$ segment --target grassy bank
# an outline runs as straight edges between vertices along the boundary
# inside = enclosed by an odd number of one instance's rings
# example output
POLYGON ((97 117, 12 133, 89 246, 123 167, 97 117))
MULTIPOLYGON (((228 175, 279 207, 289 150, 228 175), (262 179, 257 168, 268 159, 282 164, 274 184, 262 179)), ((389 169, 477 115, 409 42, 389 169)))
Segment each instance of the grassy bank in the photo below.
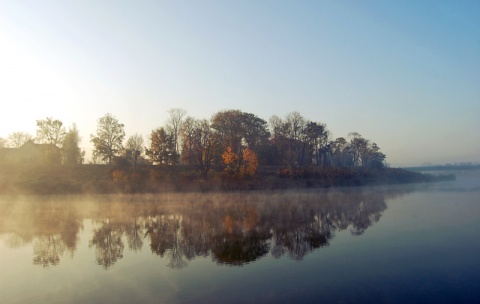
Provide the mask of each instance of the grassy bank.
POLYGON ((248 178, 241 178, 228 175, 219 168, 211 171, 208 179, 202 178, 194 167, 182 166, 171 166, 167 167, 153 166, 148 166, 121 168, 103 165, 81 165, 77 166, 2 166, 0 173, 0 194, 63 194, 84 193, 88 194, 99 193, 148 193, 192 191, 202 191, 264 190, 348 186, 356 186, 386 184, 401 184, 455 179, 455 175, 437 176, 428 175, 396 168, 373 169, 353 168, 326 168, 295 170, 282 169, 269 167, 260 168, 256 176, 248 178))

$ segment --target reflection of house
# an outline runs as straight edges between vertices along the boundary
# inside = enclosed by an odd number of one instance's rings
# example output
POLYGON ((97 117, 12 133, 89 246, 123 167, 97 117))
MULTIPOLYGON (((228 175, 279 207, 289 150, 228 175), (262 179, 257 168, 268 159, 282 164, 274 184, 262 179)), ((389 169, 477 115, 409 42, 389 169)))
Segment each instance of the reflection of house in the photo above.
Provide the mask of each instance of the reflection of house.
POLYGON ((32 163, 41 164, 39 163, 50 164, 61 164, 61 156, 60 149, 56 146, 52 144, 36 144, 30 140, 18 148, 4 148, 0 149, 0 163, 5 164, 11 164, 32 163))

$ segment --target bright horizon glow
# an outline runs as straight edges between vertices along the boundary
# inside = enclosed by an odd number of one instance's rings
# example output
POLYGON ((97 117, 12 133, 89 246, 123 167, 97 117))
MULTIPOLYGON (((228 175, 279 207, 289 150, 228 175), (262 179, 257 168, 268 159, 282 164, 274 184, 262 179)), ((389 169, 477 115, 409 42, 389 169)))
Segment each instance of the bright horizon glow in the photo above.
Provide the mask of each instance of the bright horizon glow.
POLYGON ((334 139, 355 131, 378 144, 391 166, 413 166, 425 163, 480 162, 480 22, 478 1, 418 1, 396 2, 372 1, 311 2, 247 1, 220 4, 214 1, 136 1, 131 3, 114 1, 84 1, 76 3, 50 0, 38 2, 0 0, 0 97, 3 107, 0 113, 0 138, 19 131, 35 135, 37 119, 51 117, 61 120, 67 127, 76 122, 82 138, 81 149, 91 150, 90 134, 95 134, 97 119, 110 112, 124 124, 127 137, 139 132, 147 141, 151 130, 164 125, 170 108, 184 108, 195 118, 209 118, 220 110, 237 109, 254 114, 268 121, 272 115, 283 116, 297 110, 307 119, 326 123, 334 139))

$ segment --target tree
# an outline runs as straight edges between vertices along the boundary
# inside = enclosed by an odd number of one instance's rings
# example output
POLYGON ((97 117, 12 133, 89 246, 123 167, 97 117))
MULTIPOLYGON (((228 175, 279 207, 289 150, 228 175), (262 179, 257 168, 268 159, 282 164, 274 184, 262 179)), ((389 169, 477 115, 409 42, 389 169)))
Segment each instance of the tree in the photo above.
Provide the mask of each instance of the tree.
POLYGON ((380 152, 380 148, 378 147, 376 143, 372 143, 368 151, 368 156, 367 165, 372 168, 381 168, 385 166, 384 162, 386 157, 384 153, 380 152))
POLYGON ((98 155, 102 156, 102 160, 108 161, 108 164, 112 164, 113 157, 117 155, 122 149, 122 143, 125 136, 124 125, 120 123, 112 114, 108 113, 102 117, 97 120, 97 130, 96 135, 91 134, 91 140, 98 155))
POLYGON ((313 164, 317 166, 323 165, 327 165, 328 161, 327 161, 328 132, 325 124, 314 122, 307 122, 302 132, 302 137, 304 144, 304 153, 303 153, 306 158, 304 162, 306 165, 313 164))
POLYGON ((217 133, 222 140, 222 150, 226 150, 229 146, 235 154, 239 154, 241 150, 242 141, 244 134, 243 113, 238 110, 228 110, 217 112, 211 119, 211 126, 217 133))
POLYGON ((144 141, 142 136, 138 134, 134 134, 128 138, 126 145, 126 149, 130 150, 132 154, 132 156, 134 160, 134 166, 136 166, 138 156, 142 154, 144 141))
POLYGON ((0 138, 0 148, 5 148, 7 145, 7 140, 3 138, 0 138))
POLYGON ((31 140, 33 140, 33 136, 27 133, 23 132, 15 132, 11 134, 10 134, 8 138, 8 142, 10 147, 17 148, 21 147, 24 144, 28 141, 31 140))
POLYGON ((183 139, 183 153, 182 158, 185 163, 199 165, 201 174, 205 178, 207 178, 212 164, 215 160, 215 156, 222 152, 217 153, 220 147, 219 135, 213 131, 208 121, 209 120, 198 120, 192 119, 188 121, 189 126, 188 131, 184 128, 182 133, 183 139))
POLYGON ((166 130, 171 134, 174 147, 174 150, 177 155, 179 155, 179 141, 178 141, 181 128, 184 121, 184 118, 187 113, 187 111, 183 109, 179 108, 173 108, 168 111, 169 115, 166 126, 166 130))
POLYGON ((150 139, 151 142, 150 147, 146 152, 152 163, 156 164, 165 165, 172 165, 178 163, 178 156, 175 150, 174 143, 172 135, 167 133, 165 129, 162 127, 152 131, 150 139))
POLYGON ((72 165, 81 164, 83 155, 79 146, 80 140, 79 132, 75 124, 73 124, 66 134, 63 141, 62 145, 63 159, 63 163, 67 165, 72 165))
POLYGON ((301 133, 306 123, 305 119, 303 117, 299 112, 295 111, 291 113, 289 113, 286 117, 286 124, 288 129, 289 137, 294 140, 300 139, 299 138, 301 133))
POLYGON ((58 147, 62 144, 66 134, 65 127, 63 127, 63 123, 59 120, 55 120, 49 116, 44 120, 36 120, 37 128, 37 140, 41 143, 52 144, 58 147))
POLYGON ((256 155, 254 151, 246 147, 243 151, 241 167, 240 168, 240 175, 243 177, 252 177, 255 175, 258 168, 258 160, 256 155))
POLYGON ((229 146, 226 151, 222 154, 222 158, 225 165, 226 166, 225 171, 230 174, 235 176, 246 177, 255 175, 258 168, 258 160, 256 155, 254 151, 246 147, 243 151, 241 159, 229 146))
POLYGON ((193 117, 189 116, 185 118, 185 119, 180 130, 180 134, 182 141, 182 161, 184 164, 191 165, 195 163, 193 152, 194 138, 195 130, 197 122, 193 117))
POLYGON ((251 113, 242 113, 243 133, 243 138, 249 149, 256 151, 257 147, 267 144, 271 133, 267 129, 267 122, 251 113))
POLYGON ((235 153, 233 152, 231 147, 227 147, 226 151, 222 154, 222 158, 224 163, 226 167, 224 170, 228 173, 232 175, 236 175, 239 173, 240 167, 240 160, 239 156, 235 153))
POLYGON ((350 167, 353 163, 353 161, 351 155, 349 151, 349 144, 346 140, 345 138, 341 137, 336 139, 335 140, 331 145, 332 161, 332 165, 335 167, 350 167))

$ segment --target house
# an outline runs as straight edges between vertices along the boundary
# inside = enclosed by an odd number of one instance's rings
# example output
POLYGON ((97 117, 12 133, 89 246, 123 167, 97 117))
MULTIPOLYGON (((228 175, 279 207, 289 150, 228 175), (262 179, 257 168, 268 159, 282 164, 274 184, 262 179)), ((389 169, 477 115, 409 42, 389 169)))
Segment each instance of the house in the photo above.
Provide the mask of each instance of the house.
POLYGON ((0 149, 0 164, 24 164, 28 163, 33 164, 61 164, 61 154, 60 149, 56 146, 52 144, 37 144, 30 140, 18 148, 4 148, 0 149))
MULTIPOLYGON (((121 153, 121 157, 125 158, 130 164, 135 165, 135 152, 129 149, 123 149, 123 150, 121 153)), ((146 159, 142 157, 140 152, 138 150, 137 153, 136 165, 145 165, 150 164, 146 159)))

